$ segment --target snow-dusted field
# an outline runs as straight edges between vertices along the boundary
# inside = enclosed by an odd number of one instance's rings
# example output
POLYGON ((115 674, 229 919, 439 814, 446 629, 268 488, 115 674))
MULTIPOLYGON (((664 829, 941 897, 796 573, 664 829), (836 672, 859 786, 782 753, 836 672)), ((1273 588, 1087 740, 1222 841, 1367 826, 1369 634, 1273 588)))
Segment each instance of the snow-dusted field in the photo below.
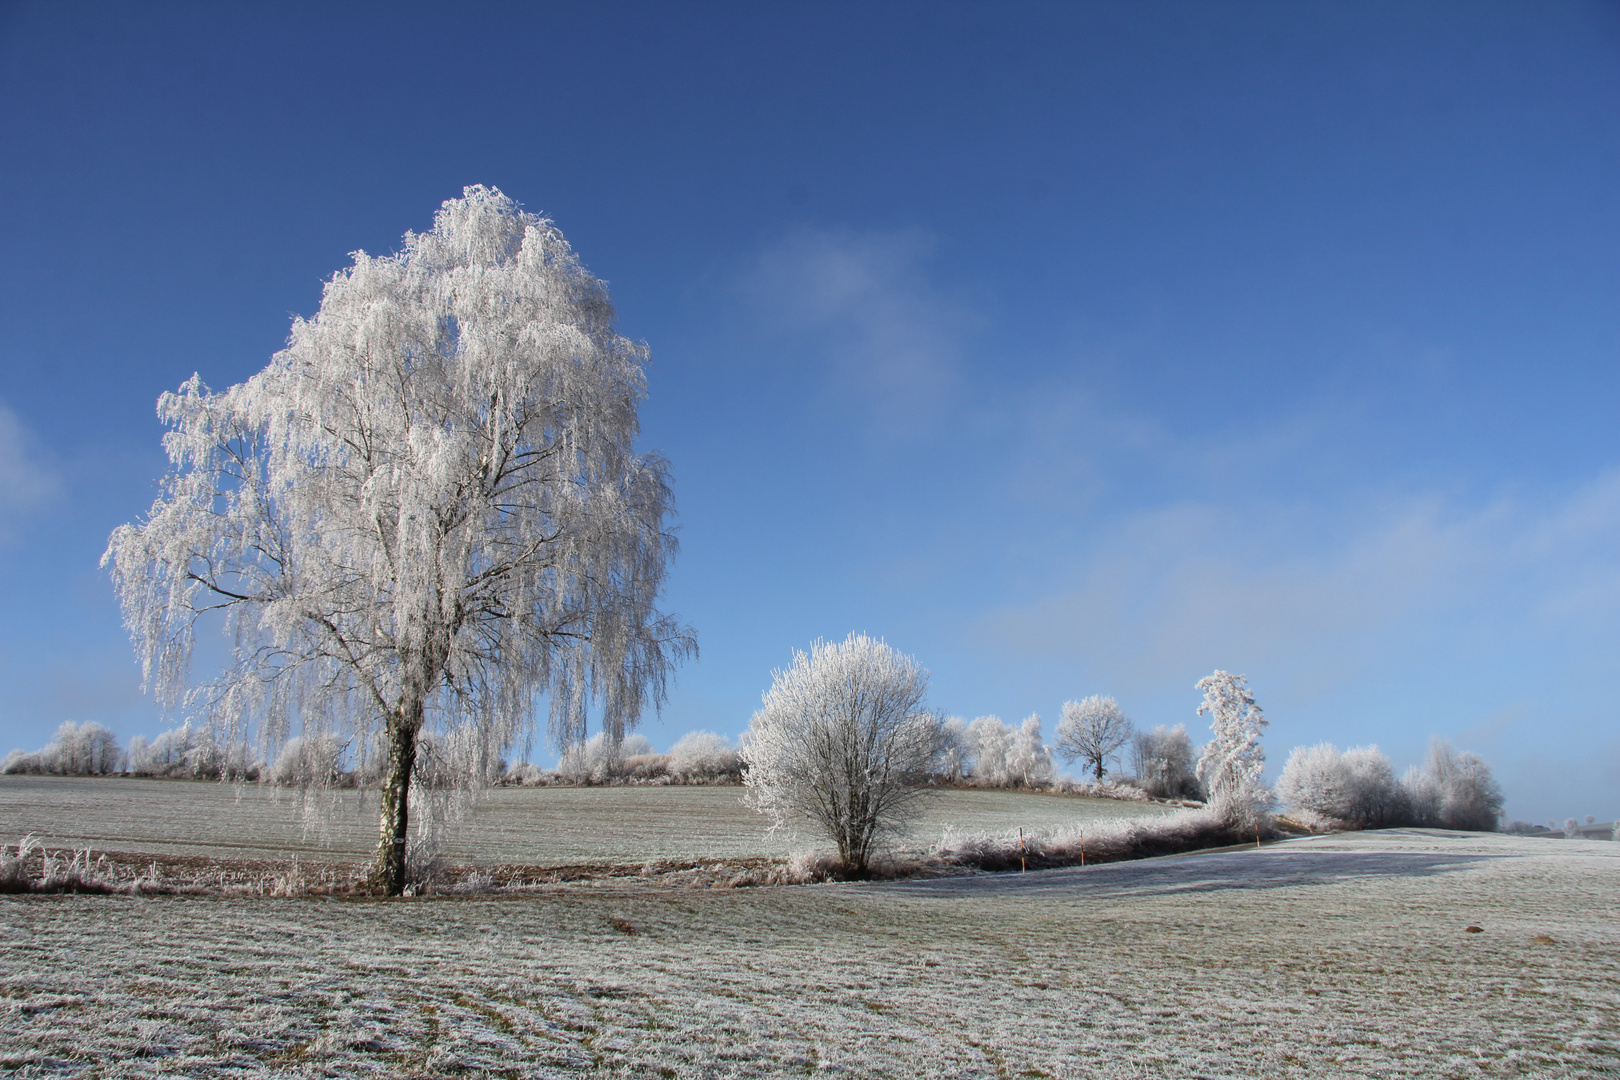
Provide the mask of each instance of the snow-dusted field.
POLYGON ((1342 835, 1245 850, 1036 873, 881 884, 701 890, 593 885, 496 898, 365 901, 48 896, 0 899, 0 1064, 17 1075, 482 1075, 767 1076, 796 1074, 1116 1077, 1292 1076, 1587 1077, 1620 1075, 1620 844, 1403 831, 1342 835))
MULTIPOLYGON (((338 793, 341 804, 308 829, 297 795, 261 787, 187 781, 0 776, 0 844, 32 834, 54 847, 88 846, 97 851, 128 851, 249 858, 311 857, 330 860, 367 857, 377 841, 376 795, 363 799, 354 791, 338 793)), ((445 857, 461 863, 508 863, 639 862, 652 858, 731 858, 780 854, 809 841, 766 835, 769 820, 743 806, 741 787, 644 786, 581 788, 503 788, 487 792, 471 820, 450 843, 445 857)), ((1164 805, 1014 792, 942 791, 913 830, 908 846, 933 847, 947 827, 970 833, 1045 828, 1078 821, 1174 812, 1164 805)))

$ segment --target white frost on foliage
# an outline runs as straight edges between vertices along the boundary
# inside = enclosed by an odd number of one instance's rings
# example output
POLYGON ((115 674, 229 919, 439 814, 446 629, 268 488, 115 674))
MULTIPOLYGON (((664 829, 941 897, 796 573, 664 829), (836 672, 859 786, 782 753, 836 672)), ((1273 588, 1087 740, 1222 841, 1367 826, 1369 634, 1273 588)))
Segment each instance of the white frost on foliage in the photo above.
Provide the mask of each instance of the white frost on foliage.
POLYGON ((967 776, 977 785, 999 787, 1040 787, 1051 783, 1055 777, 1052 749, 1044 745, 1041 717, 1033 713, 1016 728, 993 715, 982 716, 963 726, 959 720, 946 722, 943 731, 946 743, 942 772, 952 778, 967 776))
POLYGON ((1136 733, 1131 745, 1131 757, 1137 785, 1150 795, 1160 798, 1196 799, 1201 793, 1195 770, 1193 748, 1184 724, 1177 724, 1173 728, 1161 724, 1150 731, 1136 733))
POLYGON ((1041 717, 1037 714, 1031 714, 1019 726, 1011 743, 1011 750, 1006 759, 1009 782, 1017 786, 1032 788, 1051 784, 1055 773, 1052 748, 1044 746, 1041 717))
POLYGON ((1439 827, 1475 831, 1497 830, 1504 796, 1483 759, 1469 752, 1458 753, 1441 740, 1433 741, 1424 767, 1409 769, 1402 780, 1396 781, 1389 759, 1375 746, 1353 748, 1341 754, 1331 743, 1293 749, 1277 785, 1277 795, 1301 821, 1314 826, 1371 828, 1405 826, 1439 827))
POLYGON ((1246 677, 1217 670, 1195 684, 1206 695, 1198 710, 1199 715, 1210 713, 1212 738, 1205 746, 1195 772, 1211 803, 1222 806, 1235 823, 1243 823, 1263 812, 1270 802, 1270 795, 1261 783, 1265 760, 1261 734, 1268 724, 1246 683, 1246 677))
POLYGON ((1365 828, 1411 824, 1411 801, 1394 776, 1389 760, 1376 746, 1353 748, 1341 754, 1333 744, 1325 743, 1310 747, 1296 747, 1288 758, 1276 787, 1277 798, 1307 821, 1318 818, 1365 828))
POLYGON ((600 732, 586 740, 571 744, 564 749, 559 758, 557 773, 578 780, 605 781, 616 773, 624 759, 652 754, 651 742, 644 735, 632 734, 615 743, 607 732, 600 732))
POLYGON ((13 749, 0 766, 0 774, 40 774, 74 776, 102 775, 122 771, 124 757, 111 730, 99 724, 88 722, 81 724, 66 720, 59 726, 50 743, 39 750, 31 753, 13 749))
POLYGON ((1123 712, 1114 698, 1093 695, 1081 701, 1069 701, 1064 704, 1056 733, 1058 751, 1071 760, 1079 759, 1094 770, 1097 782, 1101 782, 1105 775, 1106 765, 1130 739, 1134 732, 1134 725, 1123 712))
POLYGON ((710 780, 739 773, 740 767, 739 750, 722 735, 705 730, 695 730, 685 734, 672 746, 668 771, 675 777, 686 780, 710 780))
POLYGON ((229 740, 242 741, 253 724, 270 758, 297 727, 307 739, 368 743, 370 734, 392 723, 424 729, 424 768, 451 766, 482 776, 533 722, 538 694, 548 698, 551 730, 559 745, 582 738, 591 700, 615 741, 661 696, 674 662, 694 649, 691 632, 655 608, 674 543, 666 462, 633 449, 647 350, 615 333, 607 287, 583 268, 559 230, 494 189, 477 186, 443 205, 430 233, 408 233, 399 253, 377 258, 361 252, 326 284, 318 314, 294 320, 288 345, 257 376, 215 393, 196 376, 158 402, 173 470, 144 520, 115 530, 105 554, 148 684, 164 703, 200 712, 229 740), (234 651, 225 672, 188 691, 195 628, 208 612, 222 612, 234 651))
POLYGON ((776 828, 810 822, 836 843, 845 867, 863 873, 877 845, 896 836, 917 811, 926 792, 921 787, 940 756, 941 720, 922 709, 928 681, 927 670, 878 639, 854 633, 842 643, 816 642, 809 653, 797 651, 789 668, 773 672, 773 683, 751 721, 742 750, 749 804, 774 818, 776 828))
POLYGON ((937 765, 938 775, 949 783, 958 783, 965 779, 972 762, 967 742, 968 721, 958 716, 950 716, 943 721, 940 729, 941 751, 937 765))

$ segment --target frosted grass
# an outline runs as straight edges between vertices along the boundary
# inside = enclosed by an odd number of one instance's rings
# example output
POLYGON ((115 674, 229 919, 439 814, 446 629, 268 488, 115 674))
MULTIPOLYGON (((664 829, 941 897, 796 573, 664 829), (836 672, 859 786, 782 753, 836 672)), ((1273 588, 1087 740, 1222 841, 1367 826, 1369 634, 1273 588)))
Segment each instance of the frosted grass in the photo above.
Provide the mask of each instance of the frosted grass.
MULTIPOLYGON (((323 794, 333 808, 328 817, 317 804, 308 828, 298 795, 284 790, 196 781, 0 776, 0 843, 33 834, 51 846, 240 858, 300 857, 358 861, 369 857, 377 839, 376 799, 351 790, 323 794)), ((743 788, 736 786, 581 787, 501 788, 488 791, 472 819, 450 843, 445 857, 456 862, 558 864, 589 862, 639 863, 648 859, 740 858, 776 855, 817 842, 810 836, 767 835, 768 820, 742 804, 743 788)), ((949 829, 965 834, 1051 830, 1097 820, 1174 812, 1157 804, 995 790, 940 791, 902 844, 912 850, 932 849, 949 829)))
POLYGON ((503 898, 347 902, 58 896, 0 898, 0 1066, 32 1076, 466 1076, 761 1077, 795 1073, 913 1077, 1607 1077, 1620 1063, 1620 844, 1415 832, 1344 834, 1247 850, 1030 873, 891 883, 729 890, 577 888, 503 898))

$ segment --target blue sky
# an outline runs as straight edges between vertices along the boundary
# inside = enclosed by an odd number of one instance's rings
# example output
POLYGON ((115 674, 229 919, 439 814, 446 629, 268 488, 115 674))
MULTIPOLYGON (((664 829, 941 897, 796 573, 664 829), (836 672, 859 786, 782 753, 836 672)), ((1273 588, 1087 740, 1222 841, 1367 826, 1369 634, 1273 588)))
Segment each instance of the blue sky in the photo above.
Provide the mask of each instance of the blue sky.
POLYGON ((644 729, 659 746, 696 726, 737 734, 790 650, 856 630, 882 635, 933 670, 933 704, 958 715, 1056 716, 1064 699, 1112 693, 1140 724, 1199 723, 1193 682, 1217 667, 1246 673, 1269 717, 1273 765, 1295 744, 1376 742, 1404 766, 1438 734, 1492 762, 1517 817, 1620 816, 1620 739, 1611 684, 1620 663, 1620 7, 1595 4, 1337 4, 143 5, 0 5, 0 688, 0 748, 40 746, 62 719, 97 720, 128 736, 158 730, 98 559, 110 530, 146 509, 163 468, 154 400, 196 371, 220 388, 258 371, 353 249, 387 252, 467 183, 490 183, 555 220, 617 299, 623 331, 653 349, 643 442, 673 461, 683 546, 667 602, 698 629, 702 653, 644 729))

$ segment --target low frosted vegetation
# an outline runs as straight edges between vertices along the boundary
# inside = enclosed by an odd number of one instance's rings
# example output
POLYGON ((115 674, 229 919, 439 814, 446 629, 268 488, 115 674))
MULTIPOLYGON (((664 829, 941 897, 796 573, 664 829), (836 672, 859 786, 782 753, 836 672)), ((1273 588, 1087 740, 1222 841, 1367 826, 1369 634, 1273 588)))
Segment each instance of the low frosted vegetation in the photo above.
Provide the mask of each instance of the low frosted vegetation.
POLYGON ((125 767, 125 756, 119 748, 114 733, 102 725, 91 723, 79 724, 69 721, 60 725, 50 743, 36 752, 11 751, 0 766, 0 772, 7 774, 28 774, 66 776, 82 776, 105 775, 123 771, 125 767))
POLYGON ((507 769, 501 779, 502 784, 525 786, 557 784, 741 784, 742 767, 739 749, 723 736, 702 729, 684 734, 665 755, 654 752, 651 742, 641 734, 627 735, 616 745, 601 731, 584 742, 573 743, 562 752, 555 770, 546 770, 525 761, 507 769))
POLYGON ((1252 832, 1232 822, 1216 808, 1208 807, 1174 814, 1069 822, 1051 829, 1012 833, 945 836, 935 855, 945 864, 992 871, 1037 869, 1130 860, 1251 842, 1256 845, 1277 835, 1269 825, 1257 826, 1252 832))
POLYGON ((1150 731, 1137 733, 1131 741, 1131 758, 1138 787, 1152 797, 1170 799, 1197 799, 1202 797, 1202 789, 1195 772, 1196 753, 1184 723, 1171 727, 1160 725, 1150 731))
POLYGON ((71 1077, 500 1075, 754 1077, 823 1072, 857 1076, 1250 1077, 1607 1077, 1620 1059, 1620 931, 1613 919, 1620 847, 1579 841, 1555 844, 1506 836, 1371 832, 1318 837, 1250 850, 1034 873, 788 889, 572 888, 524 896, 348 903, 280 899, 0 897, 0 1066, 20 1074, 71 1077))
POLYGON ((1275 792, 1296 820, 1310 827, 1327 829, 1420 826, 1489 831, 1498 828, 1504 797, 1484 761, 1472 753, 1458 751, 1436 739, 1423 766, 1411 768, 1398 782, 1388 758, 1375 746, 1353 748, 1342 753, 1330 743, 1294 749, 1285 766, 1275 792))
POLYGON ((943 724, 941 756, 936 767, 938 776, 945 782, 997 788, 1041 788, 1052 784, 1056 774, 1052 748, 1044 744, 1041 717, 1033 714, 1014 727, 991 714, 969 721, 959 717, 948 718, 943 724))
POLYGON ((927 805, 926 782, 941 754, 941 723, 921 707, 929 684, 927 670, 878 639, 853 633, 844 643, 817 642, 810 652, 796 652, 792 665, 773 674, 773 684, 751 720, 743 755, 749 804, 773 820, 772 831, 807 826, 834 843, 842 870, 864 877, 873 856, 899 838, 927 805))
POLYGON ((201 779, 270 779, 279 773, 292 780, 292 771, 283 764, 310 752, 306 740, 294 738, 282 751, 273 770, 243 747, 222 746, 207 727, 186 722, 149 740, 140 734, 131 739, 127 753, 119 747, 114 732, 100 724, 67 722, 60 725, 48 745, 32 753, 14 748, 0 765, 0 775, 102 776, 126 772, 134 776, 201 779))
MULTIPOLYGON (((554 770, 488 759, 486 742, 469 729, 423 733, 417 742, 411 796, 415 826, 406 875, 423 888, 447 883, 442 868, 494 862, 531 867, 575 859, 598 868, 671 859, 757 860, 732 878, 747 884, 1038 866, 1134 858, 1273 837, 1273 794, 1290 814, 1284 826, 1323 831, 1403 826, 1493 830, 1500 820, 1502 795, 1483 760, 1436 741, 1425 764, 1397 780, 1388 759, 1373 746, 1340 752, 1329 743, 1293 751, 1274 794, 1260 785, 1265 720, 1242 677, 1219 671, 1199 682, 1213 737, 1197 752, 1183 725, 1137 732, 1113 699, 1097 696, 1065 704, 1056 748, 1044 745, 1039 715, 1015 727, 993 716, 944 719, 922 708, 927 672, 877 639, 855 635, 839 645, 820 644, 782 673, 740 747, 714 732, 690 731, 662 755, 639 733, 614 741, 605 732, 567 746, 554 770), (746 784, 750 803, 775 819, 771 839, 734 842, 762 823, 687 829, 678 845, 636 821, 591 823, 591 844, 569 845, 577 820, 535 823, 551 849, 531 851, 529 835, 502 822, 519 805, 497 794, 505 789, 746 784), (926 808, 943 787, 1036 791, 1204 809, 1172 820, 1114 810, 1109 831, 1085 821, 965 823, 926 808), (1054 753, 1084 763, 1098 781, 1088 784, 1054 776, 1054 753), (1107 765, 1127 747, 1134 776, 1104 780, 1107 765), (872 686, 832 662, 847 652, 872 686), (813 849, 830 838, 838 854, 831 862, 813 849), (467 828, 481 800, 486 808, 479 824, 467 828), (849 704, 832 699, 857 688, 849 704)), ((215 847, 237 859, 291 851, 350 860, 369 839, 367 790, 379 782, 386 743, 340 743, 330 734, 288 738, 269 764, 220 747, 210 729, 183 725, 121 753, 111 732, 96 725, 64 724, 47 748, 7 759, 9 774, 104 775, 126 768, 136 775, 257 780, 270 792, 271 822, 295 822, 300 836, 293 842, 249 809, 231 839, 215 847)), ((141 830, 73 830, 37 814, 0 834, 46 837, 70 854, 108 844, 143 845, 141 830)), ((174 854, 160 829, 144 834, 157 854, 174 854)), ((242 808, 247 787, 232 785, 232 808, 242 808)), ((29 887, 50 887, 44 861, 29 887)), ((1562 834, 1588 836, 1572 818, 1562 834)), ((114 883, 129 888, 140 875, 128 872, 114 883)))

